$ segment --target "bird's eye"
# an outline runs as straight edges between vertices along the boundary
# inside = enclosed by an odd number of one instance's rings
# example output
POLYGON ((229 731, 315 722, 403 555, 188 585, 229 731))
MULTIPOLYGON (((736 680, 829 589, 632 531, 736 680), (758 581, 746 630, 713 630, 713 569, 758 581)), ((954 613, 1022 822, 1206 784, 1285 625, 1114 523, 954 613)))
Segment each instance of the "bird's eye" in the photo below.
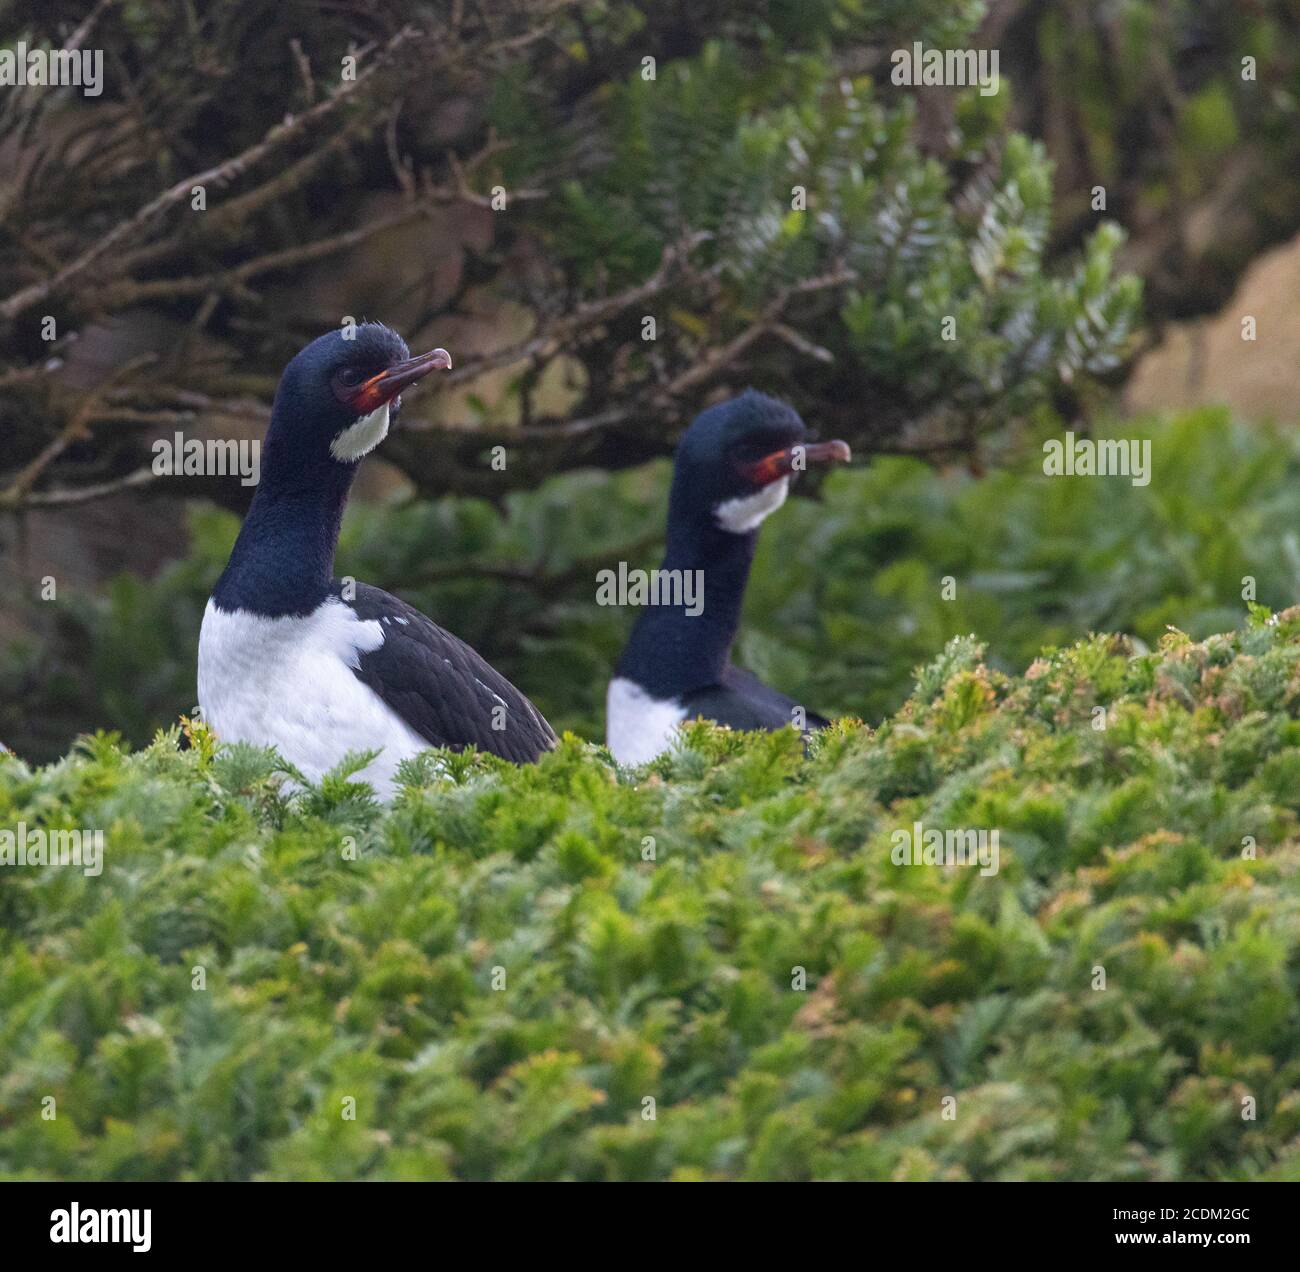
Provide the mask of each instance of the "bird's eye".
POLYGON ((346 367, 338 372, 338 379, 340 383, 347 387, 356 387, 361 383, 364 377, 362 372, 358 369, 354 367, 346 367))

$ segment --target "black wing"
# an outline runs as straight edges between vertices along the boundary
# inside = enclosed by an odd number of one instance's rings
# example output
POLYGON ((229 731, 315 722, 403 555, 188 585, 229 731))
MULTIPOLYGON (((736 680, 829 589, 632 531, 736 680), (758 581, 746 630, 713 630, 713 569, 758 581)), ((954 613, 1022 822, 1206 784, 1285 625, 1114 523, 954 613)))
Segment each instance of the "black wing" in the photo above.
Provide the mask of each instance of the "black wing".
POLYGON ((532 702, 465 643, 404 602, 379 589, 358 583, 349 604, 363 621, 379 620, 385 640, 376 651, 361 654, 355 674, 430 745, 459 750, 471 745, 518 763, 532 762, 557 743, 554 731, 532 702))
MULTIPOLYGON (((688 712, 688 719, 702 717, 739 730, 774 730, 794 724, 793 710, 800 704, 767 686, 750 672, 728 665, 719 682, 688 694, 681 699, 688 712)), ((830 721, 805 709, 806 730, 824 728, 830 721)))

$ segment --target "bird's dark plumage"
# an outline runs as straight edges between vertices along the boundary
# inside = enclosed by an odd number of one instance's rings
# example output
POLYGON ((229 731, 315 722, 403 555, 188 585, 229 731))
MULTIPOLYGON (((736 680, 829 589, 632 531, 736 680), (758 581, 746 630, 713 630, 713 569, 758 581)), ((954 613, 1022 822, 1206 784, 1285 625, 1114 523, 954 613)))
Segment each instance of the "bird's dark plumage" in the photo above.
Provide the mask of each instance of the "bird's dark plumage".
POLYGON ((378 649, 361 654, 354 674, 431 746, 460 750, 471 745, 515 762, 530 762, 557 743, 552 728, 528 699, 468 645, 401 600, 377 588, 357 583, 351 606, 362 620, 379 620, 386 638, 378 649))
MULTIPOLYGON (((730 665, 723 670, 718 682, 683 696, 683 703, 687 710, 687 719, 703 718, 725 724, 734 729, 748 731, 771 731, 791 725, 798 720, 799 703, 766 685, 749 671, 730 665)), ((803 724, 806 729, 824 728, 830 721, 815 713, 804 711, 803 724)))

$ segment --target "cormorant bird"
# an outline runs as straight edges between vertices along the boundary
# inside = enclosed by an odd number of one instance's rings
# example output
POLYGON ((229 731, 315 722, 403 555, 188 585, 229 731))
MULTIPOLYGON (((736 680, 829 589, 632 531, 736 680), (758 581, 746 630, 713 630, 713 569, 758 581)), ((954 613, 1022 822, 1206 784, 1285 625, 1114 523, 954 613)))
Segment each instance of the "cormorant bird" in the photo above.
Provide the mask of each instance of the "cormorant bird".
MULTIPOLYGON (((677 724, 700 716, 742 730, 774 730, 800 721, 797 704, 730 662, 760 523, 786 500, 791 478, 807 464, 850 461, 850 449, 844 441, 809 442, 804 421, 789 405, 752 390, 702 412, 683 434, 677 449, 670 495, 663 571, 697 571, 703 586, 703 606, 693 615, 686 604, 653 605, 641 611, 607 691, 607 744, 619 763, 643 763, 668 748, 677 724)), ((806 712, 801 724, 807 728, 824 727, 826 719, 806 712)))
POLYGON ((402 601, 372 586, 333 578, 333 561, 344 507, 361 459, 382 441, 398 413, 401 392, 433 370, 451 368, 450 356, 441 348, 412 359, 401 336, 377 322, 320 336, 289 361, 277 389, 262 458, 260 482, 230 557, 205 610, 198 649, 198 697, 203 718, 221 739, 273 746, 310 779, 317 779, 351 751, 380 750, 379 756, 357 775, 388 799, 399 760, 435 745, 459 749, 472 745, 516 762, 531 762, 556 743, 554 731, 532 703, 467 645, 402 601))

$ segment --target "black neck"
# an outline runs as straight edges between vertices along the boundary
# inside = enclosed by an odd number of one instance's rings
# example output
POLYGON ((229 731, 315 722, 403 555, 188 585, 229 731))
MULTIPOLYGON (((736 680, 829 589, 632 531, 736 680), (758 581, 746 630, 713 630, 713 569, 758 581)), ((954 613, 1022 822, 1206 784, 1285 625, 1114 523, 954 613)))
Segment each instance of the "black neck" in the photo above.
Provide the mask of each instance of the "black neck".
POLYGON ((260 482, 226 568, 213 591, 213 600, 224 611, 239 609, 270 616, 310 614, 331 592, 334 558, 343 512, 358 464, 342 464, 322 455, 304 461, 277 442, 274 417, 264 451, 260 482))
POLYGON ((695 616, 683 605, 649 606, 640 614, 615 673, 630 679, 658 698, 675 697, 718 682, 730 660, 730 653, 739 625, 746 586, 757 541, 757 532, 734 534, 710 525, 684 524, 671 518, 662 570, 701 570, 704 608, 695 616))

